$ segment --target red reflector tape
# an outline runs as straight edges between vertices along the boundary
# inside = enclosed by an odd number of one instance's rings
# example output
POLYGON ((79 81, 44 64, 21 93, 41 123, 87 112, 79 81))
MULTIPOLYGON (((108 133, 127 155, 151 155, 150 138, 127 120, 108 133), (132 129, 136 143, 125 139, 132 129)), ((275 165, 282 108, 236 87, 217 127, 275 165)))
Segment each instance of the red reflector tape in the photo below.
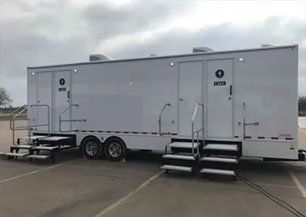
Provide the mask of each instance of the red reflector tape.
POLYGON ((272 140, 278 140, 280 138, 278 137, 271 137, 272 140))
POLYGON ((153 135, 157 135, 157 133, 156 132, 152 132, 153 135))
POLYGON ((258 136, 258 139, 265 139, 265 137, 263 136, 258 136))
POLYGON ((235 135, 234 138, 239 138, 239 136, 235 135))
POLYGON ((285 140, 293 140, 293 138, 291 137, 286 137, 285 140))
POLYGON ((253 137, 249 136, 245 136, 246 139, 251 139, 253 137))

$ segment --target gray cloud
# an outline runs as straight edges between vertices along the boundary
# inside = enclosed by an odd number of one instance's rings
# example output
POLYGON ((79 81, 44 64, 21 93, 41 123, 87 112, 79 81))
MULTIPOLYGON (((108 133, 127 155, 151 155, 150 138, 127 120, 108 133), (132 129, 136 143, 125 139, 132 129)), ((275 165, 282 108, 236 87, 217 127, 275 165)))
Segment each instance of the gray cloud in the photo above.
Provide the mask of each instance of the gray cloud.
MULTIPOLYGON (((5 1, 23 15, 5 19, 0 20, 1 57, 0 68, 1 72, 0 83, 8 89, 14 100, 14 104, 21 104, 26 102, 26 88, 25 71, 27 66, 44 65, 87 61, 90 53, 100 52, 115 58, 147 56, 153 53, 162 55, 166 54, 189 53, 194 46, 208 46, 218 50, 223 50, 256 47, 263 43, 268 43, 279 45, 296 43, 301 44, 304 39, 304 47, 300 47, 300 82, 306 82, 306 23, 298 20, 289 20, 282 17, 274 17, 242 27, 230 22, 208 27, 204 27, 195 32, 188 31, 183 28, 178 28, 161 31, 156 31, 165 25, 167 21, 186 11, 191 10, 193 4, 173 4, 173 2, 162 2, 142 3, 138 2, 120 7, 114 7, 108 3, 98 3, 90 4, 85 7, 78 7, 67 1, 52 1, 48 2, 40 1, 30 5, 27 1, 16 1, 5 1), (122 46, 115 46, 105 49, 104 41, 115 40, 111 43, 122 43, 122 46), (138 35, 151 31, 151 36, 149 40, 139 40, 138 35), (132 39, 125 43, 119 38, 126 37, 132 39)), ((300 84, 300 93, 306 95, 306 87, 300 84)), ((5 8, 0 6, 0 12, 5 8)))
MULTIPOLYGON (((276 17, 270 18, 261 23, 257 23, 243 29, 229 23, 224 23, 213 27, 200 29, 200 30, 192 34, 188 32, 179 30, 181 29, 172 30, 156 37, 151 44, 146 42, 135 48, 133 45, 126 45, 130 46, 128 54, 121 50, 116 50, 112 53, 118 56, 134 55, 140 53, 144 54, 148 50, 154 53, 167 54, 181 52, 189 53, 194 46, 208 46, 218 50, 239 49, 253 47, 257 47, 264 43, 269 43, 275 45, 293 44, 300 43, 306 39, 306 32, 305 23, 294 21, 294 25, 290 21, 283 23, 281 18, 276 17)), ((305 56, 305 47, 300 49, 300 54, 305 56)))
MULTIPOLYGON (((82 11, 83 13, 82 19, 87 30, 91 32, 94 38, 101 40, 101 39, 110 37, 114 35, 121 34, 119 35, 131 33, 135 31, 140 31, 155 27, 159 25, 163 20, 171 14, 171 9, 170 4, 163 4, 160 2, 152 2, 154 3, 149 3, 144 5, 139 3, 122 8, 113 8, 109 6, 102 5, 97 3, 89 6, 82 11)), ((184 8, 176 7, 176 10, 181 10, 184 8)))

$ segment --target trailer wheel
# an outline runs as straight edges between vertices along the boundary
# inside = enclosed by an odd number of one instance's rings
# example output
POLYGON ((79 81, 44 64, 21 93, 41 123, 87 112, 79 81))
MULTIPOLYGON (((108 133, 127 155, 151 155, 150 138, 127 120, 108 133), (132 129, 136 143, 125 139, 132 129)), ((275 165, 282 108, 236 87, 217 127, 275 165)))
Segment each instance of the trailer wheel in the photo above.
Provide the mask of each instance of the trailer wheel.
POLYGON ((113 161, 121 161, 126 155, 126 146, 125 144, 120 138, 116 137, 112 137, 108 139, 107 139, 104 146, 104 153, 107 159, 113 161))
POLYGON ((92 136, 85 138, 82 142, 81 149, 82 155, 89 159, 95 159, 99 157, 101 153, 101 143, 96 137, 92 136))

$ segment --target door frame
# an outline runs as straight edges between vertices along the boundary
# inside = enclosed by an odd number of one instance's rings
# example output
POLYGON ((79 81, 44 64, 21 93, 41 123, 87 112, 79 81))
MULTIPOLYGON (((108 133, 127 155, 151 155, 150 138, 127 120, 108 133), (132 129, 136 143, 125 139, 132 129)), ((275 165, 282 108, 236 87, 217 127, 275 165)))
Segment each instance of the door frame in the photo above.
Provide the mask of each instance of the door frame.
POLYGON ((217 139, 215 138, 209 138, 208 135, 208 105, 208 62, 210 61, 227 60, 231 60, 232 62, 232 83, 231 81, 232 89, 232 114, 232 125, 231 123, 232 129, 232 138, 217 138, 222 140, 223 139, 234 140, 234 136, 235 132, 234 127, 235 127, 234 122, 235 124, 235 114, 234 110, 235 94, 235 84, 234 80, 235 76, 235 60, 237 60, 233 57, 228 57, 224 58, 213 58, 205 59, 204 62, 204 78, 205 82, 204 93, 204 100, 203 98, 204 106, 204 110, 205 108, 204 115, 205 116, 204 119, 205 123, 204 124, 204 133, 205 139, 217 139))

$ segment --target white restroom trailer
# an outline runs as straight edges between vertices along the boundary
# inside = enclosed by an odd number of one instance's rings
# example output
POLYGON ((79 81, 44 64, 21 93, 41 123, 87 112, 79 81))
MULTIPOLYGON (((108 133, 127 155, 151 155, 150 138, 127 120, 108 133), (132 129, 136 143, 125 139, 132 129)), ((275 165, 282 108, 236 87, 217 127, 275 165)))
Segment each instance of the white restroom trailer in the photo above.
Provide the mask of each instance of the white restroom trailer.
POLYGON ((47 105, 50 111, 42 107, 34 106, 28 108, 29 126, 37 126, 31 129, 31 135, 73 136, 75 146, 82 146, 83 154, 89 157, 96 157, 104 152, 110 160, 119 160, 123 158, 127 149, 136 149, 164 151, 167 145, 182 140, 186 144, 192 142, 192 135, 203 126, 203 132, 198 134, 198 141, 236 142, 241 145, 240 156, 279 159, 297 160, 299 155, 297 139, 298 119, 298 45, 290 45, 228 51, 214 51, 177 55, 114 60, 106 60, 49 66, 27 67, 28 105, 47 105), (192 131, 192 121, 194 126, 192 131))

